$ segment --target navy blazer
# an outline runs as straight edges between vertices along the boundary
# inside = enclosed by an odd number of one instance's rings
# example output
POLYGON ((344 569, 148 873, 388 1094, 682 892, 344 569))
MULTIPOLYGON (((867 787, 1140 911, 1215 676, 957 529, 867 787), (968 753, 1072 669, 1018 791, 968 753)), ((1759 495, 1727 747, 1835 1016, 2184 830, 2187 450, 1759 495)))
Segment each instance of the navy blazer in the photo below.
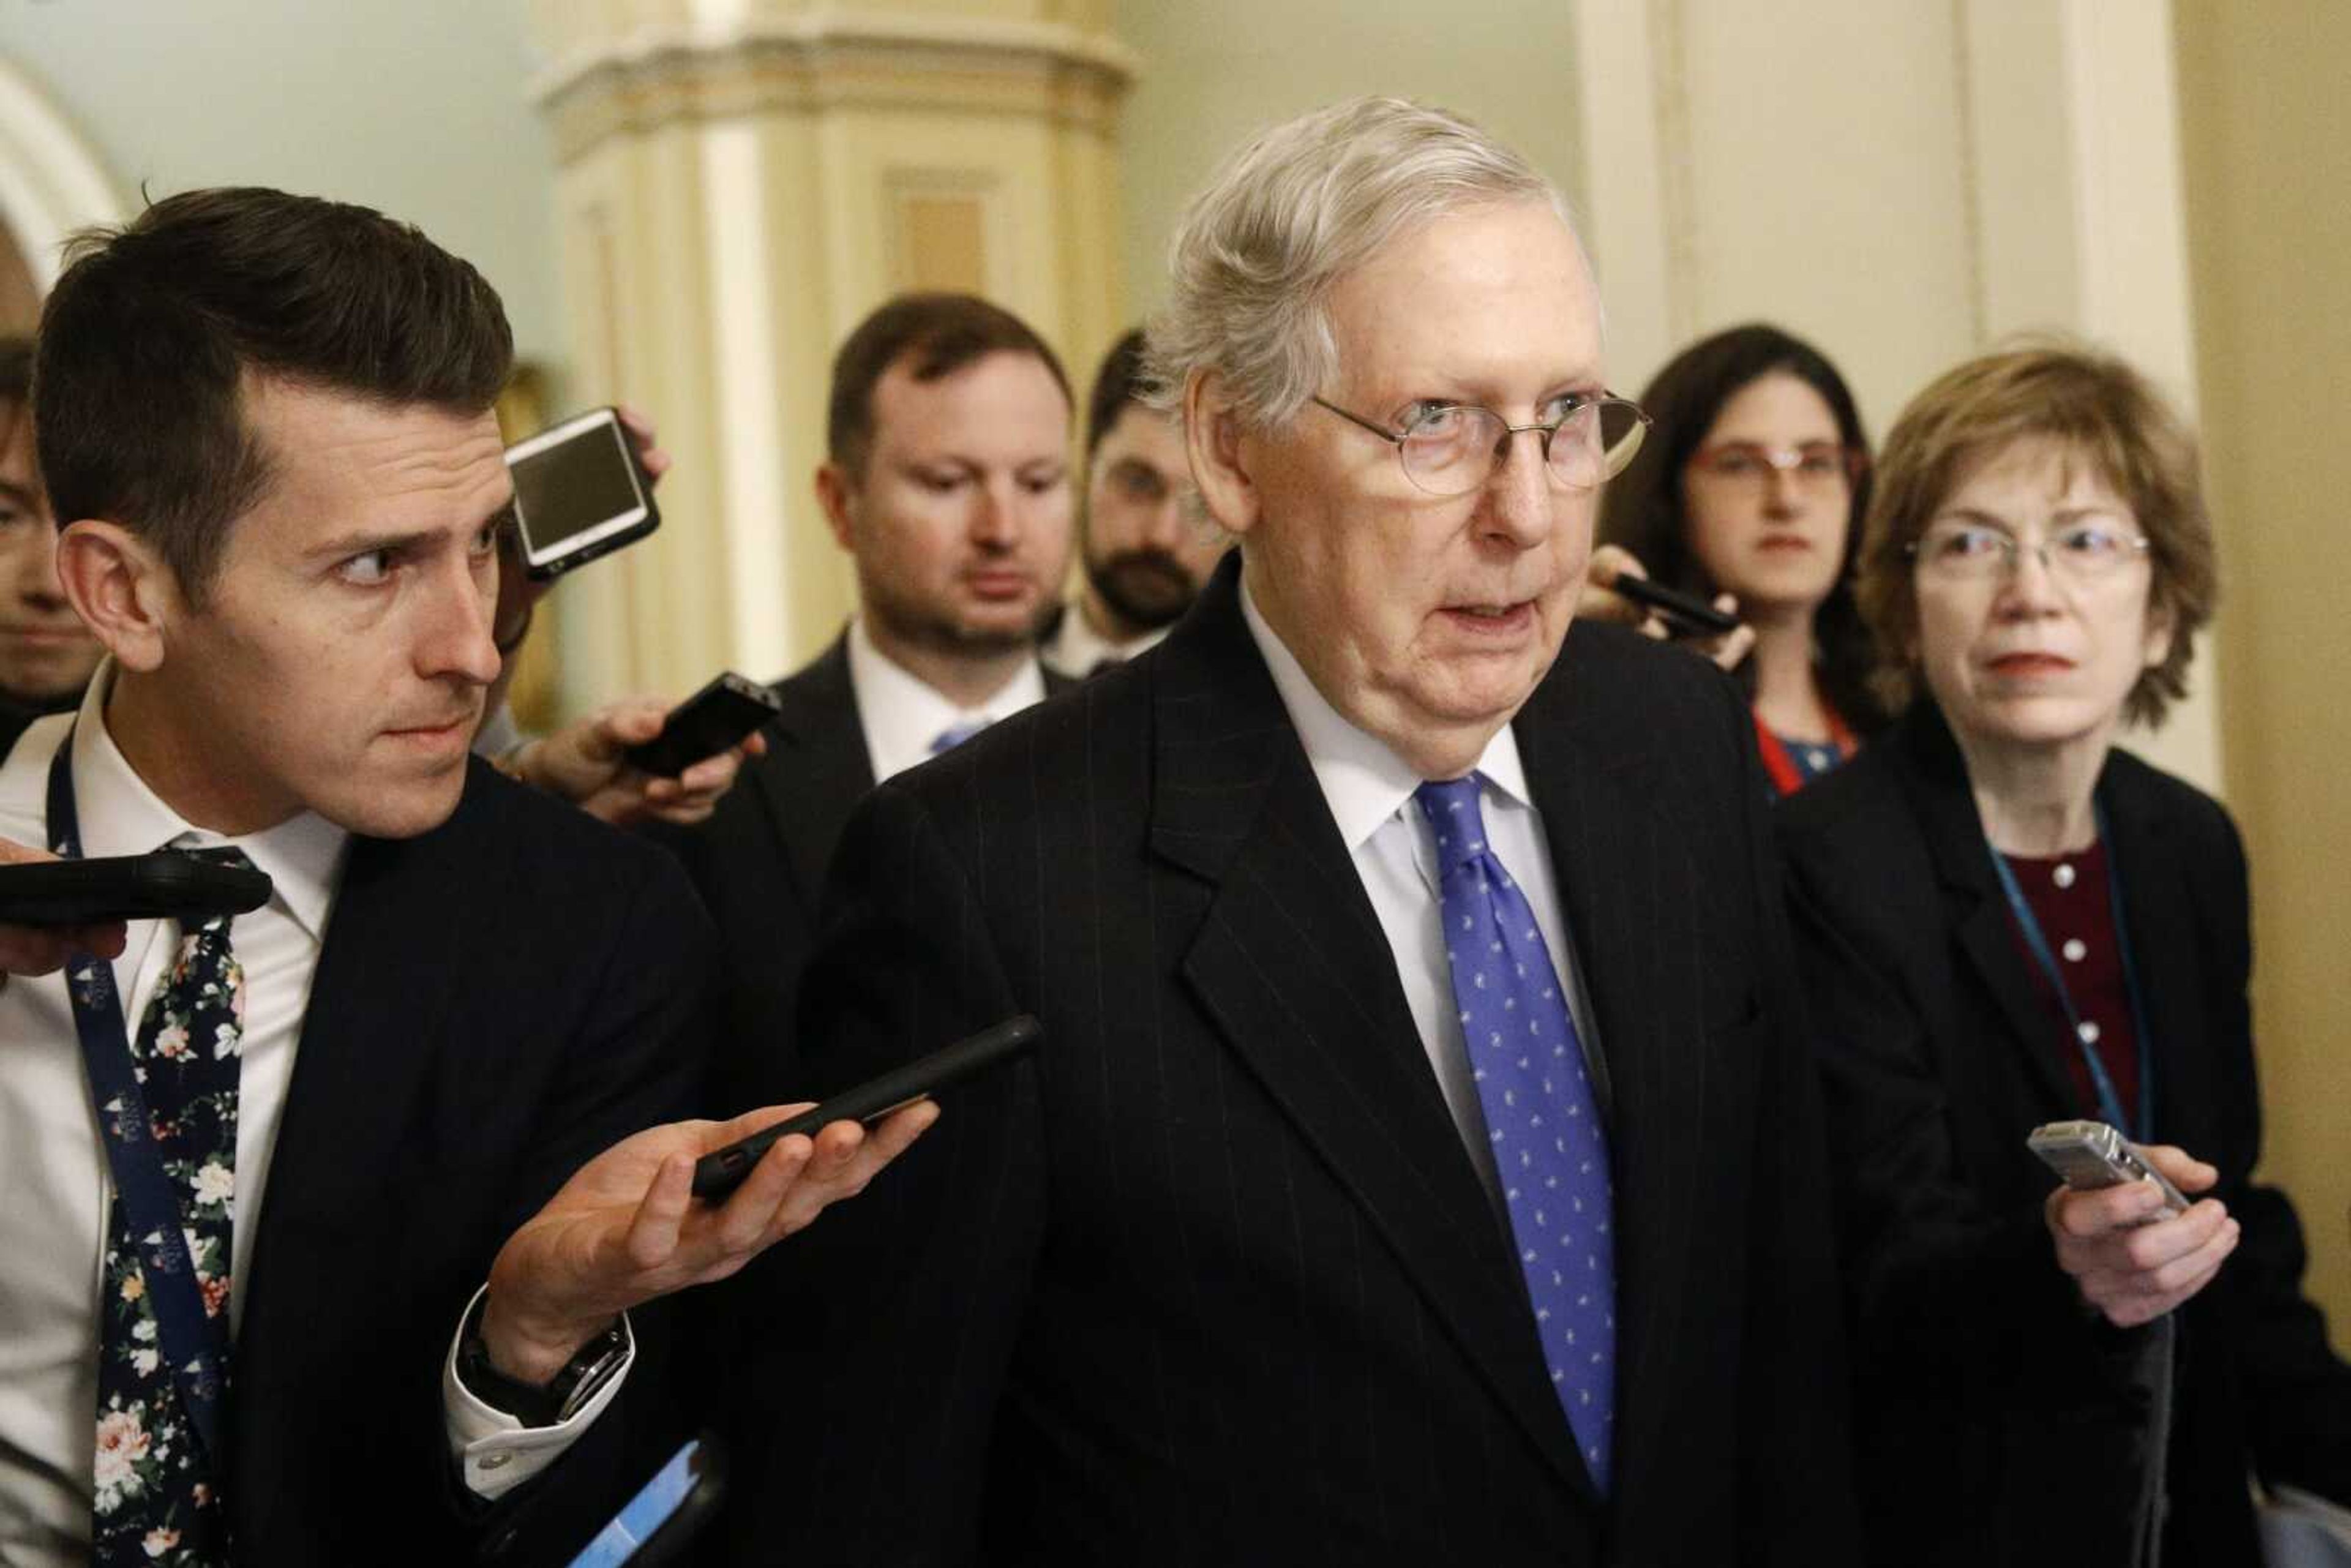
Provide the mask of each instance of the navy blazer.
POLYGON ((700 1076, 709 987, 708 923, 681 873, 661 852, 503 778, 476 758, 456 811, 444 825, 412 840, 354 839, 323 942, 257 1228, 233 1366, 230 1503, 239 1564, 451 1563, 477 1550, 504 1562, 562 1562, 631 1494, 659 1458, 650 1415, 662 1396, 660 1312, 635 1313, 641 1360, 615 1405, 551 1470, 489 1506, 458 1481, 443 1427, 442 1368, 461 1314, 505 1239, 585 1162, 627 1134, 685 1113, 700 1076))
POLYGON ((785 1269, 764 1258, 723 1291, 734 1318, 735 1562, 1841 1563, 1854 1552, 1823 1159, 1750 723, 1729 684, 1693 658, 1604 628, 1582 628, 1516 724, 1608 1061, 1618 1214, 1620 1400, 1614 1495, 1596 1496, 1545 1373, 1513 1250, 1446 1110, 1372 907, 1240 611, 1235 560, 1160 647, 872 792, 841 838, 800 1011, 810 1090, 854 1080, 1023 1009, 1045 1023, 1038 1061, 949 1095, 943 1122, 858 1202, 828 1215, 785 1269))
MULTIPOLYGON (((2131 1382, 2141 1338, 2087 1312, 2056 1262, 2042 1211, 2055 1180, 2024 1145, 2034 1125, 2089 1114, 2065 1076, 2064 1021, 2043 1009, 2015 942, 1959 752, 1932 702, 1923 701, 1888 735, 1780 809, 1793 921, 1818 1027, 1856 1359, 1855 1419, 1872 1559, 1889 1564, 2126 1562, 2144 1406, 2131 1382)), ((2328 1351, 2321 1315, 2300 1293, 2304 1242, 2283 1197, 2249 1181, 2260 1153, 2260 1113, 2247 995, 2251 958, 2246 863, 2237 831, 2218 801, 2116 749, 2098 780, 2151 1042, 2156 1142, 2177 1144, 2221 1171, 2218 1195, 2243 1225, 2240 1249, 2182 1312, 2165 1561, 2195 1564, 2257 1562, 2247 1471, 2351 1502, 2351 1372, 2328 1351)))

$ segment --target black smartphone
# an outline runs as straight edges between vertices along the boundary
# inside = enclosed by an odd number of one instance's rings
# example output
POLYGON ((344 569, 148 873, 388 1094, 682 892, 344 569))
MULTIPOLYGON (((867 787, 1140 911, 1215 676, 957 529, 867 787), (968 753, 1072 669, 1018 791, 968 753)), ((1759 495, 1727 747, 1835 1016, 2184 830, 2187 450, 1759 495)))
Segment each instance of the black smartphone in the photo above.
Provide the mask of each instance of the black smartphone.
POLYGON ((616 410, 607 407, 580 414, 509 447, 504 455, 515 489, 513 510, 525 568, 531 578, 544 581, 643 537, 659 526, 658 511, 633 444, 616 410))
POLYGON ((1658 584, 1630 572, 1623 572, 1608 587, 1635 603, 1661 613, 1675 635, 1714 635, 1730 632, 1740 624, 1739 619, 1691 595, 1658 584))
POLYGON ((175 919, 186 924, 249 912, 268 902, 274 885, 267 874, 253 868, 227 866, 205 858, 172 850, 145 854, 0 864, 0 922, 41 926, 68 926, 154 919, 175 919))
POLYGON ((653 1568, 674 1560, 714 1512, 725 1487, 721 1451, 706 1434, 686 1442, 571 1562, 570 1568, 653 1568))
POLYGON ((629 764, 646 772, 674 778, 695 763, 730 748, 774 717, 782 705, 770 689, 733 672, 723 672, 669 714, 659 735, 624 753, 629 764))
POLYGON ((874 1122, 898 1108, 1032 1051, 1042 1039, 1041 1024, 1031 1015, 1015 1017, 835 1096, 816 1106, 702 1158, 696 1163, 692 1187, 695 1195, 717 1201, 733 1191, 775 1143, 795 1133, 811 1135, 836 1121, 874 1122))

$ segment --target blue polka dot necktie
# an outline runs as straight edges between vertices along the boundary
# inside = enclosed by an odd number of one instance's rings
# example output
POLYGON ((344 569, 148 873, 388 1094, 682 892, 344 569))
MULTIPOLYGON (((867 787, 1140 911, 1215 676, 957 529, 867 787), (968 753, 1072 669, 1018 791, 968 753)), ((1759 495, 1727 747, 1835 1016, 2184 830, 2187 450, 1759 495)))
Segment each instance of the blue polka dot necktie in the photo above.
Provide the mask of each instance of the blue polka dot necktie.
POLYGON ((1479 804, 1480 775, 1424 784, 1415 793, 1436 837, 1444 931, 1459 1022, 1545 1363, 1587 1469, 1604 1495, 1609 1489, 1614 1384, 1614 1303, 1611 1180, 1606 1139, 1562 987, 1527 900, 1489 846, 1479 804))

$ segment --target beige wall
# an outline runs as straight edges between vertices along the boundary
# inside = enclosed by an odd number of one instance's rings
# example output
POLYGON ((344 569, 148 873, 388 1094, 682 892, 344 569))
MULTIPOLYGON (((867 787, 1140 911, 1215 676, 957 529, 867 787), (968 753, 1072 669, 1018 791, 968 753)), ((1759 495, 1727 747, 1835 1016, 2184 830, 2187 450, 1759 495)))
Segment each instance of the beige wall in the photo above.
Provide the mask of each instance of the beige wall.
POLYGON ((1578 198, 1582 193, 1575 6, 1551 0, 1492 0, 1444 6, 1338 0, 1116 0, 1110 9, 1117 37, 1143 58, 1141 72, 1126 105, 1123 128, 1123 251, 1131 301, 1139 313, 1157 308, 1165 294, 1165 248, 1184 201, 1204 183, 1217 162, 1251 131, 1322 104, 1363 93, 1386 92, 1431 100, 1468 114, 1515 145, 1578 198))
POLYGON ((481 268, 503 295, 524 357, 559 362, 564 343, 556 288, 550 140, 520 90, 535 62, 525 38, 521 0, 402 0, 397 4, 316 4, 309 0, 204 0, 197 5, 106 0, 52 4, 0 2, 0 63, 29 78, 89 139, 125 198, 218 183, 259 183, 370 204, 413 223, 481 268))
POLYGON ((2351 309, 2346 309, 2346 260, 2351 251, 2351 138, 2345 135, 2344 67, 2351 58, 2351 7, 2325 4, 2247 6, 2236 0, 2178 0, 2192 270, 2198 312, 2204 433, 2230 607, 2222 645, 2232 675, 2226 723, 2230 793, 2252 855, 2257 941, 2255 999, 2268 1112, 2268 1172, 2294 1196, 2312 1242, 2314 1291, 2329 1309, 2337 1345, 2351 1345, 2351 1026, 2341 945, 2351 917, 2351 724, 2342 695, 2351 653, 2344 599, 2351 576, 2351 531, 2341 503, 2351 488, 2344 391, 2351 385, 2351 309))

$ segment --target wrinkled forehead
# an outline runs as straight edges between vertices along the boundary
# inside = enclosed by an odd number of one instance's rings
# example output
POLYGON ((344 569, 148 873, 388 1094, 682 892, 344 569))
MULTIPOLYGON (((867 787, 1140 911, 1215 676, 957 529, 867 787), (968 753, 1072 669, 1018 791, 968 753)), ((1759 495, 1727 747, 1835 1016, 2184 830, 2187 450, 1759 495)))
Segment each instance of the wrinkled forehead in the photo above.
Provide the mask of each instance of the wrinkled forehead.
POLYGON ((1342 377, 1352 386, 1377 387, 1395 376, 1440 373, 1458 384, 1448 389, 1465 394, 1521 393, 1529 388, 1600 384, 1604 324, 1600 297, 1580 242, 1554 205, 1531 199, 1472 206, 1442 214, 1395 235, 1331 287, 1325 309, 1342 377))

